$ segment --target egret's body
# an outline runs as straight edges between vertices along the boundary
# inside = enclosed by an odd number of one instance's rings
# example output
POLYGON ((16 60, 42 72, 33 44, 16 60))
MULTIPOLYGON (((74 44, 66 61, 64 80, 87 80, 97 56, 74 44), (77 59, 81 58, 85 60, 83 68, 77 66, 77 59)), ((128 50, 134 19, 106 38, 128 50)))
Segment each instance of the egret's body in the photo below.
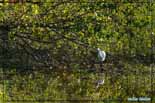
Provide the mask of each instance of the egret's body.
POLYGON ((99 61, 103 62, 104 60, 105 62, 106 54, 105 52, 100 50, 100 48, 98 48, 97 51, 98 51, 98 55, 99 61))

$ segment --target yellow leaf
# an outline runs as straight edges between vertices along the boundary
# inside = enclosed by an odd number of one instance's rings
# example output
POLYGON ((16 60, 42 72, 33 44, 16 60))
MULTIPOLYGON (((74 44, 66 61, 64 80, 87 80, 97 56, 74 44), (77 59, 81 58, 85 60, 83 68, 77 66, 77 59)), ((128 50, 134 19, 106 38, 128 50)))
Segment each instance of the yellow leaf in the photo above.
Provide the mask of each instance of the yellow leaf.
POLYGON ((32 5, 33 12, 34 14, 38 14, 39 12, 39 7, 36 5, 32 5))

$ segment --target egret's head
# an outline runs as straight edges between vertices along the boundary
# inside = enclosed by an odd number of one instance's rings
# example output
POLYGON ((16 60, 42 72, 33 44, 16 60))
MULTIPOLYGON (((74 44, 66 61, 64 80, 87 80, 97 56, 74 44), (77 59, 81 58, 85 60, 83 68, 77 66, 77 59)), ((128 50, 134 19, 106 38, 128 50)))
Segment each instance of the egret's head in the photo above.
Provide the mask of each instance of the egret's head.
POLYGON ((97 51, 100 51, 100 48, 97 48, 97 51))

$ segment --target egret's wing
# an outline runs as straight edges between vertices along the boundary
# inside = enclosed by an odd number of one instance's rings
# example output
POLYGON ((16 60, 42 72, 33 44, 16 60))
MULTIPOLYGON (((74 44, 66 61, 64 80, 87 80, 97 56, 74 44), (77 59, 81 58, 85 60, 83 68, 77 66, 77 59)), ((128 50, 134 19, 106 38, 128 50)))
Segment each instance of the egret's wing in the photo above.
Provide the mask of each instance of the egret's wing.
POLYGON ((106 57, 106 53, 103 51, 102 50, 99 54, 101 59, 103 60, 101 61, 104 61, 106 57))
POLYGON ((102 52, 102 56, 105 57, 106 57, 106 54, 103 50, 102 52))

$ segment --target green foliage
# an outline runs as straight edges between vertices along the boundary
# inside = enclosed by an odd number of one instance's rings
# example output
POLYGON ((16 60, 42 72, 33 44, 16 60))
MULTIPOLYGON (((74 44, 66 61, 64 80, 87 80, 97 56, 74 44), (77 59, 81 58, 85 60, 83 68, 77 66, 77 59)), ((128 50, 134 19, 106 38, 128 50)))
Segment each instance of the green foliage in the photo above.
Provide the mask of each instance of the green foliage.
MULTIPOLYGON (((6 89, 7 94, 6 99, 22 99, 26 100, 55 99, 62 99, 66 100, 70 99, 107 99, 111 97, 115 98, 126 98, 129 96, 148 96, 147 90, 148 92, 150 89, 150 85, 139 85, 142 84, 150 84, 150 78, 147 74, 144 79, 142 73, 138 77, 138 84, 135 83, 137 74, 129 73, 128 75, 124 74, 128 71, 144 71, 148 72, 150 68, 151 63, 150 59, 151 55, 155 54, 151 51, 153 46, 155 35, 151 34, 154 28, 154 25, 150 26, 154 21, 154 17, 150 15, 150 12, 155 13, 154 4, 146 3, 130 3, 131 0, 94 0, 91 2, 87 2, 90 0, 81 0, 81 2, 77 2, 65 0, 63 2, 55 0, 44 0, 49 3, 36 3, 38 0, 34 0, 33 4, 29 3, 18 3, 12 4, 8 3, 0 4, 0 60, 3 60, 0 65, 4 69, 10 73, 15 68, 17 72, 22 71, 18 75, 10 76, 12 80, 5 83, 6 88, 11 88, 11 91, 6 89), (112 56, 107 55, 106 62, 104 63, 104 67, 107 73, 105 83, 101 88, 97 89, 95 87, 95 83, 98 79, 98 74, 88 73, 86 71, 92 68, 92 64, 96 70, 96 71, 100 69, 97 58, 96 51, 98 47, 106 51, 106 53, 112 55, 112 56), (36 70, 29 74, 23 75, 24 70, 28 65, 30 70, 36 70), (118 69, 123 72, 120 76, 118 70, 118 69)), ((155 59, 152 55, 153 61, 155 59)), ((2 97, 0 92, 0 99, 2 97)))

